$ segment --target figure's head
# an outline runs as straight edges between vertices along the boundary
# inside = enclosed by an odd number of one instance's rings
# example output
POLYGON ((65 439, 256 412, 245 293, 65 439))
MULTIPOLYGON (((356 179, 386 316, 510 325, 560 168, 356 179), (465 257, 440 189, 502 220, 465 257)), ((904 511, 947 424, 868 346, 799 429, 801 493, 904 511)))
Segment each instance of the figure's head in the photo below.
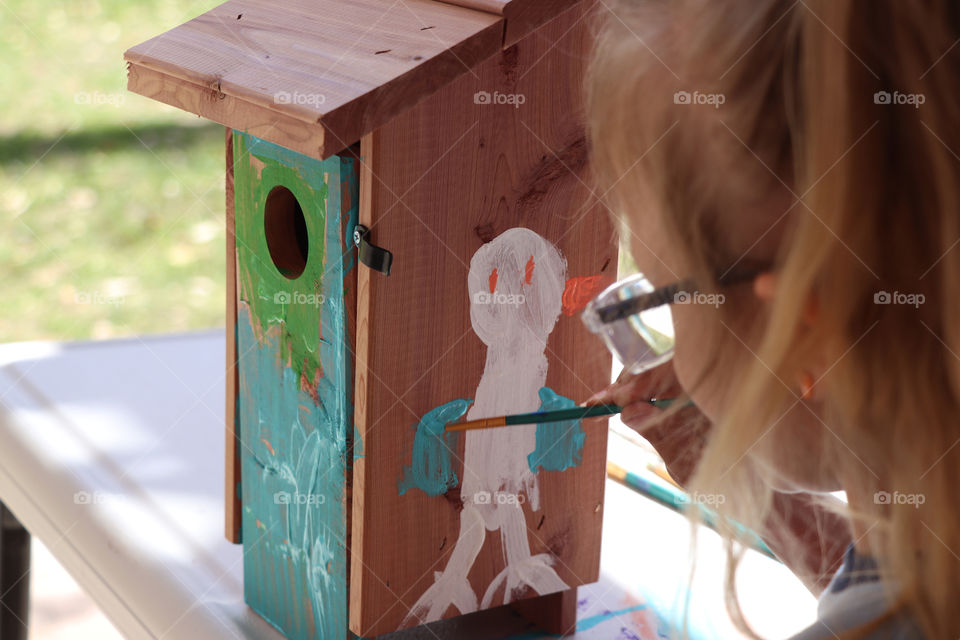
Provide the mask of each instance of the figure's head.
POLYGON ((566 277, 566 264, 556 247, 528 228, 510 228, 479 248, 471 259, 468 283, 471 308, 471 320, 474 330, 485 344, 510 343, 518 339, 543 344, 552 330, 560 313, 566 277))

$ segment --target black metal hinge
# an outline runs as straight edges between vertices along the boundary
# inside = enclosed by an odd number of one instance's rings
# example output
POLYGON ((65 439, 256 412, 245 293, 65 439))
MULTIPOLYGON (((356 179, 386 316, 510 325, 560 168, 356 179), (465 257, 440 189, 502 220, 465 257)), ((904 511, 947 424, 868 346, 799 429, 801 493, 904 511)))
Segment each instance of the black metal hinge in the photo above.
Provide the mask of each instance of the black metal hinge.
POLYGON ((393 259, 393 255, 390 251, 375 245, 369 241, 370 231, 366 226, 358 224, 355 228, 354 233, 354 242, 358 249, 358 258, 361 263, 370 268, 389 276, 391 269, 393 259))

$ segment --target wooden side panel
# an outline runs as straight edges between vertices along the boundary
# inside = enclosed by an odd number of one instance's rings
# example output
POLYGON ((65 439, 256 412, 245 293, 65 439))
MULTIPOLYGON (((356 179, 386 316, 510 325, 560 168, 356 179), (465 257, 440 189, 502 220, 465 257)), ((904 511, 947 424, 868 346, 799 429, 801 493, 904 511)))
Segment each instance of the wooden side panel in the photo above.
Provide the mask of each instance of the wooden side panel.
POLYGON ((239 410, 241 439, 245 600, 255 610, 291 639, 347 638, 348 592, 348 478, 353 450, 352 381, 352 344, 355 297, 354 253, 349 239, 356 221, 357 185, 356 160, 346 156, 319 161, 238 132, 234 138, 238 305, 239 410), (288 235, 273 234, 268 247, 265 220, 268 195, 280 186, 292 193, 304 215, 305 227, 298 233, 295 222, 278 228, 307 242, 294 242, 285 248, 307 254, 302 273, 297 277, 281 260, 275 265, 271 250, 288 235))
POLYGON ((564 470, 523 471, 543 442, 528 429, 522 437, 500 429, 491 440, 458 438, 428 441, 425 415, 457 415, 468 404, 467 417, 538 409, 544 396, 518 392, 543 373, 529 370, 531 344, 540 347, 546 372, 543 387, 578 402, 609 382, 610 356, 559 300, 565 279, 596 284, 614 281, 618 249, 612 223, 589 189, 580 93, 588 32, 581 20, 585 5, 549 23, 521 43, 497 56, 362 140, 361 221, 372 228, 372 241, 394 252, 393 273, 389 278, 362 268, 359 274, 359 314, 355 416, 365 449, 355 466, 353 541, 351 631, 366 636, 542 593, 560 592, 597 579, 599 568, 606 433, 605 421, 584 421, 579 462, 564 470), (483 304, 499 302, 511 289, 531 296, 531 305, 502 311, 532 330, 530 336, 505 349, 497 334, 503 328, 483 304), (487 505, 517 478, 491 485, 490 472, 506 465, 526 483, 501 510, 487 505), (432 453, 450 465, 426 466, 426 480, 410 481, 424 442, 441 442, 432 453), (480 475, 491 496, 466 493, 480 475), (498 438, 521 445, 505 450, 498 438), (519 524, 512 508, 521 501, 519 524))
POLYGON ((236 290, 236 251, 235 228, 233 130, 225 128, 226 169, 225 188, 226 195, 225 212, 226 234, 226 304, 225 327, 226 341, 225 386, 226 390, 225 419, 225 536, 231 543, 241 543, 241 508, 239 483, 241 477, 236 412, 238 378, 236 341, 237 337, 236 290))

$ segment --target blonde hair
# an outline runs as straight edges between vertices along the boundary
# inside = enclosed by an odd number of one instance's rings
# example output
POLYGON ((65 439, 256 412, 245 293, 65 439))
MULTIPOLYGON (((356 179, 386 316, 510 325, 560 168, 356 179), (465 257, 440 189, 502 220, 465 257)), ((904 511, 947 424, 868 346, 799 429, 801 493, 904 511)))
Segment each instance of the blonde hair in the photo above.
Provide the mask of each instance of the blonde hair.
MULTIPOLYGON (((724 242, 723 224, 739 224, 736 213, 749 210, 760 231, 777 225, 784 240, 771 251, 779 292, 764 317, 742 324, 756 349, 739 357, 728 413, 713 428, 690 489, 731 495, 718 510, 758 528, 769 522, 773 494, 763 468, 750 463, 749 452, 797 399, 798 362, 811 353, 826 353, 827 370, 817 386, 824 432, 820 463, 842 471, 851 506, 845 513, 864 532, 857 544, 869 549, 896 592, 900 608, 931 638, 960 638, 960 464, 960 245, 960 66, 960 7, 946 0, 901 3, 860 0, 812 0, 796 3, 767 0, 678 0, 670 1, 609 0, 598 9, 600 27, 588 77, 588 127, 594 172, 612 207, 629 227, 637 206, 653 207, 693 272, 687 275, 708 283, 746 258, 724 242), (921 507, 884 503, 878 491, 923 497, 921 507)), ((725 587, 732 618, 747 632, 732 583, 741 551, 728 530, 730 569, 725 587)), ((715 327, 736 326, 737 305, 727 304, 716 313, 715 327)), ((717 328, 717 345, 732 341, 724 328, 717 328)), ((844 637, 862 637, 866 628, 844 637)))

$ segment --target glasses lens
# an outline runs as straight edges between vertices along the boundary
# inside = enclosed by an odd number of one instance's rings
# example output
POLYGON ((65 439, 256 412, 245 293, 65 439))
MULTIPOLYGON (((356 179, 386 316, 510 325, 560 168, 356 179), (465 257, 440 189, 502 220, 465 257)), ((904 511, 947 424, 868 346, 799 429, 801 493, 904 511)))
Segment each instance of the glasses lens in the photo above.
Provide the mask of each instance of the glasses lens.
POLYGON ((626 369, 636 374, 659 365, 672 357, 674 345, 674 330, 669 304, 663 304, 609 323, 602 323, 597 310, 609 305, 652 292, 655 287, 641 274, 636 274, 607 288, 588 304, 583 313, 583 321, 592 332, 598 334, 626 369))

